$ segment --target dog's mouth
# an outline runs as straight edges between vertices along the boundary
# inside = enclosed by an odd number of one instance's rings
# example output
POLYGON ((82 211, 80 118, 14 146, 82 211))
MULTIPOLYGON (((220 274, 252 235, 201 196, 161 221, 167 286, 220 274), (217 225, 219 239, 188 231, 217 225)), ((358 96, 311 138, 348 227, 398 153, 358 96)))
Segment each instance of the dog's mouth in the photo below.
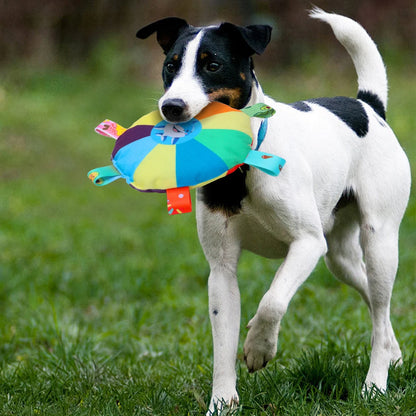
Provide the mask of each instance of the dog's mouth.
POLYGON ((229 97, 225 96, 221 97, 219 97, 219 98, 215 100, 215 102, 219 102, 223 104, 231 106, 230 105, 231 101, 229 97))
POLYGON ((242 89, 238 87, 236 88, 222 88, 214 90, 208 91, 208 95, 210 102, 220 102, 230 106, 237 109, 244 107, 242 103, 242 89))
POLYGON ((212 102, 219 102, 230 106, 237 109, 244 107, 244 103, 242 101, 242 92, 241 88, 222 88, 208 91, 206 96, 207 100, 196 105, 196 102, 191 105, 187 104, 182 98, 166 98, 160 105, 160 111, 163 118, 170 123, 180 123, 187 122, 201 112, 205 106, 212 102))
POLYGON ((203 102, 198 105, 192 105, 187 104, 183 99, 168 99, 162 102, 159 109, 162 116, 167 122, 172 123, 184 123, 190 120, 199 114, 210 102, 210 101, 203 102))

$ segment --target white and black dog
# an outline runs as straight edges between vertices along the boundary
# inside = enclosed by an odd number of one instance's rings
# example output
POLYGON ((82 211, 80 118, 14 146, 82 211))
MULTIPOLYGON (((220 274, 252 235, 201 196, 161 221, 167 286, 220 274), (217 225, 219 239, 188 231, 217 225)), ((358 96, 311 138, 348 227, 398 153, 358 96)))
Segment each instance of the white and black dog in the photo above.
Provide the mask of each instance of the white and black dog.
MULTIPOLYGON (((285 258, 259 305, 255 315, 248 324, 249 331, 244 345, 245 360, 250 372, 260 369, 276 354, 279 327, 291 299, 323 255, 329 269, 337 278, 358 290, 370 310, 373 325, 371 361, 364 388, 376 387, 383 392, 386 388, 389 364, 401 362, 401 352, 390 321, 390 301, 398 263, 398 242, 399 226, 408 201, 410 189, 410 169, 406 155, 385 120, 387 101, 387 81, 385 67, 376 46, 367 33, 357 22, 345 17, 314 9, 310 16, 328 23, 353 60, 358 76, 358 99, 342 97, 312 99, 288 104, 279 103, 264 95, 253 69, 251 55, 262 53, 270 41, 271 27, 262 25, 241 27, 226 22, 217 26, 193 27, 180 18, 166 18, 138 30, 137 37, 144 39, 156 32, 158 41, 167 56, 162 70, 165 92, 159 101, 160 112, 168 122, 184 122, 195 116, 211 101, 220 101, 238 109, 261 101, 275 108, 276 114, 268 121, 268 129, 260 150, 282 156, 288 162, 277 179, 256 170, 245 167, 226 177, 199 189, 197 195, 197 218, 199 238, 210 266, 209 287, 209 311, 212 327, 214 351, 213 385, 210 411, 222 403, 233 404, 239 402, 236 387, 236 359, 240 322, 240 298, 237 280, 237 266, 241 250, 245 249, 269 258, 285 258)), ((256 134, 261 121, 253 119, 252 128, 256 134)))

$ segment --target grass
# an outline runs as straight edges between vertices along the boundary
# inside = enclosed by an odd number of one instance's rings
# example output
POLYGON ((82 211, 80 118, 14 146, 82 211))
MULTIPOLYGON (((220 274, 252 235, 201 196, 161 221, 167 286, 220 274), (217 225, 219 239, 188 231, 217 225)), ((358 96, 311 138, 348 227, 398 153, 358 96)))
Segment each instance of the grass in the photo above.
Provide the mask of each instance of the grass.
MULTIPOLYGON (((154 106, 161 89, 134 80, 124 69, 109 63, 101 70, 54 69, 42 72, 20 68, 2 72, 0 84, 0 415, 201 415, 206 411, 211 385, 211 337, 207 309, 206 282, 208 268, 198 245, 194 215, 168 217, 162 195, 136 193, 120 181, 102 189, 93 187, 85 176, 91 168, 107 164, 112 147, 111 140, 93 134, 93 127, 108 116, 126 126, 154 106)), ((416 264, 414 250, 416 235, 416 207, 414 193, 401 232, 401 262, 392 304, 392 318, 404 355, 404 366, 390 370, 389 393, 370 399, 361 397, 360 388, 368 367, 371 329, 368 314, 358 295, 332 278, 321 263, 293 300, 282 325, 277 358, 263 371, 250 376, 243 363, 242 344, 246 332, 244 328, 269 284, 278 263, 248 254, 243 255, 240 266, 240 286, 242 297, 242 333, 238 361, 240 408, 227 414, 252 415, 412 415, 416 406, 415 318, 416 264)), ((352 94, 357 89, 349 71, 334 73, 332 67, 315 68, 308 71, 289 71, 265 82, 266 90, 283 101, 291 101, 317 95, 352 94)), ((416 81, 410 76, 413 70, 392 65, 390 76, 391 91, 388 118, 414 166, 416 147, 414 139, 416 81)))

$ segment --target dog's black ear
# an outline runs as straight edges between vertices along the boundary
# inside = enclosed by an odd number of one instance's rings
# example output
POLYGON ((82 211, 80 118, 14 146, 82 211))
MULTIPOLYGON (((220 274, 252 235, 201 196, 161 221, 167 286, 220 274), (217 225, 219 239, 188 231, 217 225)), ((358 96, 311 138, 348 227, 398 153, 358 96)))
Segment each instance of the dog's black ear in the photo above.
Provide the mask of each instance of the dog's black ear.
POLYGON ((182 31, 190 25, 184 20, 180 18, 174 17, 169 17, 157 21, 140 29, 136 34, 137 37, 141 39, 146 39, 155 32, 157 32, 157 40, 160 45, 166 54, 173 45, 182 31))
POLYGON ((240 47, 245 48, 247 52, 251 55, 255 53, 259 54, 263 53, 271 38, 271 34, 272 28, 267 25, 250 25, 245 27, 239 26, 229 23, 224 23, 219 26, 219 31, 227 32, 232 34, 237 37, 240 41, 240 47))

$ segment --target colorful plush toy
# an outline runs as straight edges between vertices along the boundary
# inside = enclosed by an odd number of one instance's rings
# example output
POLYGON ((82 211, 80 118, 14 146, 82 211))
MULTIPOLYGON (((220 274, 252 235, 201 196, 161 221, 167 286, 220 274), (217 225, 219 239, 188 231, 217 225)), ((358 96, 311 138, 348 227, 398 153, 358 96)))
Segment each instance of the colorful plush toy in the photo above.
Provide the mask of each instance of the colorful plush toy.
POLYGON ((267 129, 267 118, 274 114, 275 110, 261 103, 238 111, 224 104, 216 102, 210 104, 194 118, 184 123, 169 123, 162 119, 158 111, 151 112, 137 120, 130 128, 126 129, 109 120, 105 120, 94 130, 98 133, 116 139, 116 143, 112 154, 113 165, 91 170, 88 175, 95 185, 102 186, 123 177, 128 184, 139 191, 167 192, 169 215, 192 211, 189 188, 202 186, 230 174, 243 164, 248 164, 276 177, 285 164, 285 159, 251 149, 253 141, 250 117, 259 117, 263 118, 258 137, 258 149, 267 129))

